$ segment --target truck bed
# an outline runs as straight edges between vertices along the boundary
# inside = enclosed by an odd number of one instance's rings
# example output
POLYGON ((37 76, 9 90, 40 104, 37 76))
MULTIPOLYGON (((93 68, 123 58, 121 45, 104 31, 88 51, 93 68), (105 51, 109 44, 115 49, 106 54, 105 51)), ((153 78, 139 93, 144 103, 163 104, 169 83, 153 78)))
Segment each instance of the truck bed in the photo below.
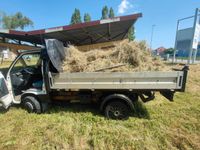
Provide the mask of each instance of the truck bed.
POLYGON ((57 74, 51 74, 50 72, 50 85, 51 89, 60 90, 131 90, 179 90, 182 88, 184 80, 184 71, 159 72, 155 71, 156 72, 133 72, 129 73, 125 72, 121 73, 106 73, 102 72, 100 73, 96 72, 92 73, 67 73, 65 72, 57 74))

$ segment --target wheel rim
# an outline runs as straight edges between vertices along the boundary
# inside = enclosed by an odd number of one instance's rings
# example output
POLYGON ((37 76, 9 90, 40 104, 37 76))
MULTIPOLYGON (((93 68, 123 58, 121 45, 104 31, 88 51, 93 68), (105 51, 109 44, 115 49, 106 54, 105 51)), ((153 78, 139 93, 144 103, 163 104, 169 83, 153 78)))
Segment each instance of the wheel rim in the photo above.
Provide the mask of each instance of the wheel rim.
POLYGON ((33 103, 27 102, 26 102, 24 106, 25 106, 25 108, 29 113, 33 112, 34 108, 32 104, 33 103))
POLYGON ((107 107, 107 112, 106 110, 108 118, 119 120, 127 119, 128 115, 129 115, 127 106, 125 104, 121 103, 113 103, 108 106, 107 107))

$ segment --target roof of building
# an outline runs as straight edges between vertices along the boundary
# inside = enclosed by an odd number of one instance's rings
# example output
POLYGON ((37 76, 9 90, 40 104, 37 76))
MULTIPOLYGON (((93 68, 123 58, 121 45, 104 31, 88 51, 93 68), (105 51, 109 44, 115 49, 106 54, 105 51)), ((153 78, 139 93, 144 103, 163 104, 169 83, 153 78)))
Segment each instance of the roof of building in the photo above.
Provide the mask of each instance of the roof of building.
POLYGON ((69 43, 77 45, 83 45, 99 43, 105 42, 122 40, 126 38, 127 38, 127 34, 130 27, 136 22, 138 18, 142 17, 141 13, 137 14, 135 14, 126 16, 116 17, 103 20, 100 20, 83 23, 72 25, 62 26, 51 28, 38 30, 28 31, 24 31, 10 30, 0 29, 0 37, 5 38, 16 40, 20 41, 29 42, 33 44, 39 44, 43 45, 44 43, 44 39, 56 39, 61 41, 64 43, 69 43))

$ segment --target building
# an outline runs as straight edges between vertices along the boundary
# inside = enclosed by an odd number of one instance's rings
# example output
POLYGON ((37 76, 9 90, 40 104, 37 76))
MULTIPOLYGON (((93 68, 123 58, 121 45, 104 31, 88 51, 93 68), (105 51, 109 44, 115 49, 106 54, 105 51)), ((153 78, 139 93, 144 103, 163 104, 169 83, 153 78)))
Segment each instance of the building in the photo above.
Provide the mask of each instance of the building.
POLYGON ((0 58, 12 60, 16 57, 16 54, 15 54, 8 49, 9 48, 4 47, 0 47, 0 58))
POLYGON ((163 56, 164 55, 164 51, 167 49, 163 47, 160 47, 155 50, 155 55, 159 56, 163 56))
MULTIPOLYGON (((177 52, 177 56, 180 57, 188 57, 189 55, 189 50, 178 50, 177 52)), ((197 57, 200 57, 200 42, 199 42, 197 50, 197 57)))

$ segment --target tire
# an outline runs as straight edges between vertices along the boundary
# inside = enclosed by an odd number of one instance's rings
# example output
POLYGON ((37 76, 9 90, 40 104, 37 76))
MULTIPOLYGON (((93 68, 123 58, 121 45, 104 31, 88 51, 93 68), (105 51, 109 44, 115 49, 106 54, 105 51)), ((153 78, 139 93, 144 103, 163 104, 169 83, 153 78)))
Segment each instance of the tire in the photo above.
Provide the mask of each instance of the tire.
POLYGON ((130 110, 131 112, 130 108, 125 102, 121 101, 112 101, 110 102, 106 105, 104 109, 104 113, 106 117, 106 118, 116 120, 126 120, 128 119, 130 115, 130 110))
POLYGON ((23 103, 21 104, 23 104, 23 108, 25 109, 30 113, 35 113, 39 114, 42 113, 42 109, 41 105, 37 99, 35 97, 31 96, 28 96, 23 99, 23 103))

